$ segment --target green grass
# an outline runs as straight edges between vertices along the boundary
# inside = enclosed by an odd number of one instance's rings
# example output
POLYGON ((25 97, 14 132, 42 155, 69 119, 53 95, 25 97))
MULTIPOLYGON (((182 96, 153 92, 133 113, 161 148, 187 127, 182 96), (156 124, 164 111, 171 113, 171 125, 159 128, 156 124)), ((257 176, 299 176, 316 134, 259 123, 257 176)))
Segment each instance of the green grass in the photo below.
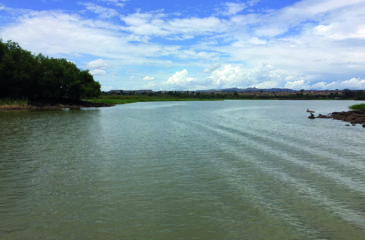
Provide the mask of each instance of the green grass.
POLYGON ((282 96, 280 95, 262 95, 240 94, 233 94, 229 93, 221 94, 214 94, 206 93, 196 94, 175 93, 171 94, 167 93, 155 93, 151 95, 149 94, 118 95, 103 95, 98 98, 92 99, 87 99, 87 101, 98 103, 113 104, 113 105, 139 102, 174 101, 206 101, 229 100, 324 100, 335 99, 335 97, 326 96, 318 95, 312 95, 290 94, 282 96))
POLYGON ((350 109, 355 110, 365 110, 365 103, 363 104, 356 104, 349 107, 350 109))
POLYGON ((0 99, 0 106, 5 107, 15 106, 26 107, 28 106, 28 100, 26 99, 14 99, 7 98, 3 99, 0 99))

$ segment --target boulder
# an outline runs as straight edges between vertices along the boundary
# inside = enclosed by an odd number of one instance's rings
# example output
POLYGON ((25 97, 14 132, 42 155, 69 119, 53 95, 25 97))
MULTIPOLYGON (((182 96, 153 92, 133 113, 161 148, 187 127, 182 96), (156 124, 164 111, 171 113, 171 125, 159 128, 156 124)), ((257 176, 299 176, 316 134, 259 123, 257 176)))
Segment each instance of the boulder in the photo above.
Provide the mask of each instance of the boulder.
POLYGON ((308 118, 311 119, 315 119, 315 117, 312 112, 308 118))

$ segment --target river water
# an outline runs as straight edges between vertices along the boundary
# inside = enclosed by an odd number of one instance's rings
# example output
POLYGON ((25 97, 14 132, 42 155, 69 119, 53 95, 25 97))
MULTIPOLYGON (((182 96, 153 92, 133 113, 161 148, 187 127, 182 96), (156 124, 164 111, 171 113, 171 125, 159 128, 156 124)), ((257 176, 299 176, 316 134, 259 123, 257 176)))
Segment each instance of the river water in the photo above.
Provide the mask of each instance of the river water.
POLYGON ((356 102, 348 101, 209 101, 205 102, 160 102, 127 104, 110 108, 64 111, 0 112, 0 239, 153 239, 157 240, 198 239, 214 240, 261 239, 365 239, 365 129, 360 126, 346 126, 344 122, 328 119, 309 120, 305 111, 308 107, 324 114, 344 110, 356 102))

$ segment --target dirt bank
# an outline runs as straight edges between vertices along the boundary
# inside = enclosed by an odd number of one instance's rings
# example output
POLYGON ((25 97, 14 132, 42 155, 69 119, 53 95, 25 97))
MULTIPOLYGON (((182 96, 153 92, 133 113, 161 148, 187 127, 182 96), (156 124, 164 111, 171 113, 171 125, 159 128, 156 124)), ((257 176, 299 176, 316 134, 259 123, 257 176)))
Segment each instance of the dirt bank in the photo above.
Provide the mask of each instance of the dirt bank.
POLYGON ((333 112, 331 115, 333 119, 340 120, 351 123, 352 124, 365 124, 365 111, 357 110, 357 111, 339 112, 333 112))
POLYGON ((355 111, 339 112, 334 112, 328 115, 324 115, 320 114, 316 117, 313 118, 330 118, 347 122, 353 125, 358 124, 362 124, 363 127, 365 127, 365 110, 353 110, 355 111))

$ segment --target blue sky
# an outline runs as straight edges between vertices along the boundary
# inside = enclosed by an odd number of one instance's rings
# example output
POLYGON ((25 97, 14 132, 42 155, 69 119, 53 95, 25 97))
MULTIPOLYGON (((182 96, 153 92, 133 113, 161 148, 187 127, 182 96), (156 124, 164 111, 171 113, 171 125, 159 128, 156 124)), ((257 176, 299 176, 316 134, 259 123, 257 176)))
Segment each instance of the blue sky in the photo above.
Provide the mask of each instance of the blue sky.
POLYGON ((82 0, 78 1, 60 0, 0 0, 0 39, 17 41, 23 48, 50 56, 66 58, 74 62, 82 69, 88 69, 101 84, 103 90, 120 89, 187 90, 235 87, 255 87, 260 88, 283 87, 297 89, 365 89, 365 6, 365 0, 307 0, 299 1, 287 0, 283 1, 261 0, 232 1, 204 0, 145 1, 141 0, 82 0))

